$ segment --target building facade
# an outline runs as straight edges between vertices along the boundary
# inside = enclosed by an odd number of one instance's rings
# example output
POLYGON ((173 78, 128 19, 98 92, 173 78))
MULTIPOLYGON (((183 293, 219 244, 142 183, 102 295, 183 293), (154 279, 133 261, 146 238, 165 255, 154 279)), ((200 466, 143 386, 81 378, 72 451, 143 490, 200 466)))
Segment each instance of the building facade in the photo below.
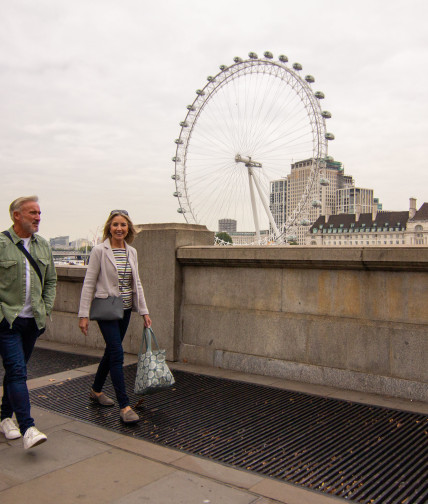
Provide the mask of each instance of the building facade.
POLYGON ((428 245, 428 203, 424 203, 418 211, 416 211, 416 200, 410 198, 410 211, 377 211, 377 207, 370 213, 345 214, 320 216, 310 228, 306 240, 307 245, 329 246, 338 247, 367 246, 428 245))
POLYGON ((406 243, 411 245, 428 246, 428 203, 424 203, 419 210, 416 210, 416 199, 411 198, 410 201, 409 219, 406 232, 406 243))
POLYGON ((281 179, 270 181, 270 209, 274 220, 279 230, 282 228, 286 221, 287 195, 287 178, 281 178, 281 179))
POLYGON ((358 212, 361 213, 372 213, 374 206, 373 189, 365 189, 351 186, 353 187, 346 187, 337 189, 337 201, 335 214, 354 214, 358 212))
POLYGON ((373 190, 356 187, 352 176, 344 174, 344 168, 341 162, 335 161, 330 158, 326 158, 319 185, 308 193, 307 189, 313 167, 314 159, 307 159, 291 164, 291 173, 284 179, 270 181, 270 206, 273 217, 280 230, 287 221, 292 220, 295 210, 305 193, 309 194, 305 210, 300 215, 293 229, 292 233, 299 244, 305 244, 308 233, 308 223, 312 224, 322 215, 330 216, 340 214, 371 213, 379 208, 373 196, 373 190))
MULTIPOLYGON (((232 232, 228 233, 231 237, 234 245, 248 245, 253 244, 257 241, 255 232, 232 232)), ((266 240, 267 241, 269 237, 269 230, 260 230, 260 241, 266 240)))
POLYGON ((237 231, 237 221, 233 219, 229 219, 225 218, 226 219, 220 219, 218 222, 218 231, 221 232, 225 232, 229 234, 233 233, 237 231))
POLYGON ((69 248, 70 244, 69 240, 69 236, 58 236, 60 237, 50 238, 50 245, 53 249, 58 248, 69 248))

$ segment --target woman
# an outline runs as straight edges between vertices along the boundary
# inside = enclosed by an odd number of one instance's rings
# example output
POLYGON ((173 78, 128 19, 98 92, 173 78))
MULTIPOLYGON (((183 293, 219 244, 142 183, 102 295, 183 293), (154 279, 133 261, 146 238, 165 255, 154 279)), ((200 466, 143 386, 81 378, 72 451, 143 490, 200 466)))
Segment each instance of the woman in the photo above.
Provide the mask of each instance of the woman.
POLYGON ((106 348, 98 368, 90 394, 90 399, 100 405, 105 406, 114 406, 114 401, 105 395, 102 390, 109 371, 120 409, 120 419, 126 423, 136 423, 139 419, 138 415, 131 409, 126 392, 123 369, 123 351, 122 342, 129 323, 132 309, 144 317, 144 327, 150 327, 151 323, 138 271, 137 250, 127 244, 133 241, 135 234, 135 230, 127 211, 123 210, 113 210, 104 226, 103 243, 94 247, 91 253, 89 264, 82 290, 79 311, 79 326, 85 337, 88 331, 90 306, 94 297, 121 296, 123 300, 124 310, 124 319, 111 321, 99 320, 98 324, 106 344, 106 348))

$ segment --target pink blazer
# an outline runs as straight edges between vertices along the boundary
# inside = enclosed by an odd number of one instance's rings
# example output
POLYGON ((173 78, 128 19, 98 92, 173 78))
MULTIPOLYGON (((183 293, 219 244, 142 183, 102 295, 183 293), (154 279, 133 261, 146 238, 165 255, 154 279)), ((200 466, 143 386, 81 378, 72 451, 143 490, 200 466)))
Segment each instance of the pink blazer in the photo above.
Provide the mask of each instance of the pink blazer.
MULTIPOLYGON (((91 252, 89 264, 86 274, 81 294, 78 317, 89 317, 89 313, 91 302, 94 297, 103 298, 110 296, 119 296, 119 277, 114 257, 109 238, 102 243, 94 247, 91 252)), ((130 267, 132 272, 133 305, 132 309, 142 315, 149 314, 146 304, 142 285, 139 277, 137 253, 136 249, 125 243, 126 250, 130 267)))

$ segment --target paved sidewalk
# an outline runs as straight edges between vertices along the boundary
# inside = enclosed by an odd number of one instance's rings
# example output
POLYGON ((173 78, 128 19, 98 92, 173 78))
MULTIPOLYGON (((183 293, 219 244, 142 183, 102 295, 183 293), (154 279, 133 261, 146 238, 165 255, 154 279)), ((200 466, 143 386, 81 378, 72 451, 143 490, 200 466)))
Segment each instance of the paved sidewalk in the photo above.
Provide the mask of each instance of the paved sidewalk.
MULTIPOLYGON (((48 435, 48 442, 27 452, 22 449, 22 440, 7 441, 0 434, 0 504, 12 504, 30 502, 34 504, 100 503, 213 504, 332 504, 345 501, 334 497, 329 497, 268 478, 238 470, 204 459, 100 428, 34 407, 32 411, 39 429, 48 435)), ((279 380, 275 378, 251 375, 217 369, 210 369, 184 364, 173 364, 173 368, 247 381, 394 408, 404 409, 428 414, 428 404, 411 402, 279 380)), ((31 380, 28 385, 32 389, 95 372, 96 364, 90 366, 31 380)), ((67 346, 40 341, 39 346, 53 349, 100 356, 100 351, 67 346)), ((126 355, 126 365, 135 362, 136 356, 126 355)))

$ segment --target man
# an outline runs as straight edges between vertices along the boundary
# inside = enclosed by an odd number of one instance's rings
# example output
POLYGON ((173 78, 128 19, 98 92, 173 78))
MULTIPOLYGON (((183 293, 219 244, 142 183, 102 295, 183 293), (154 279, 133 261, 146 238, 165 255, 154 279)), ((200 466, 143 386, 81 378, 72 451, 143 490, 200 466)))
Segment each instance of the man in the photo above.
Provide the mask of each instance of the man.
POLYGON ((18 198, 11 203, 9 210, 13 225, 7 232, 0 233, 0 353, 5 371, 0 419, 0 430, 7 439, 15 439, 23 436, 23 443, 25 450, 45 442, 47 437, 36 428, 30 413, 30 403, 27 385, 27 371, 26 366, 38 337, 44 332, 47 317, 52 311, 56 290, 56 273, 51 250, 47 241, 35 233, 39 228, 41 214, 37 196, 18 198), (19 431, 12 419, 14 412, 19 426, 19 431), (23 254, 22 246, 29 252, 30 258, 23 254))

